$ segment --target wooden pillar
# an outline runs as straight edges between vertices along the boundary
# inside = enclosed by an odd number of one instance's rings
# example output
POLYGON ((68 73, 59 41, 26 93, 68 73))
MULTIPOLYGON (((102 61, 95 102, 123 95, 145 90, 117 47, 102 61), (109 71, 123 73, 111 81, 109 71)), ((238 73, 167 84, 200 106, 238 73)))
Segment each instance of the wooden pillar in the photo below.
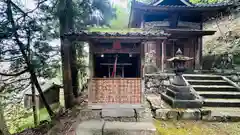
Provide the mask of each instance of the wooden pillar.
POLYGON ((141 28, 144 28, 145 26, 144 14, 142 14, 141 17, 141 28))
POLYGON ((202 50, 202 40, 201 42, 202 39, 201 38, 197 38, 195 43, 196 47, 196 48, 195 52, 196 50, 195 57, 195 69, 200 70, 201 68, 201 64, 202 50))
POLYGON ((156 43, 156 64, 159 70, 161 67, 160 68, 161 65, 161 58, 160 60, 161 56, 161 42, 159 39, 156 43))
POLYGON ((161 47, 162 47, 161 51, 162 49, 161 63, 162 67, 161 65, 161 70, 163 73, 165 68, 165 64, 166 50, 166 40, 163 40, 162 43, 161 47))
POLYGON ((63 79, 64 91, 65 107, 66 108, 71 108, 73 105, 73 100, 74 98, 73 93, 72 80, 71 63, 70 53, 71 51, 71 42, 66 38, 64 38, 63 43, 62 53, 63 57, 62 56, 63 61, 62 65, 63 69, 62 72, 63 70, 63 79))
POLYGON ((94 72, 93 61, 94 63, 93 59, 94 55, 93 57, 93 45, 90 41, 88 44, 89 44, 89 74, 88 89, 88 95, 89 99, 88 103, 96 102, 95 101, 95 90, 94 92, 92 88, 93 82, 93 80, 92 80, 94 76, 94 72))

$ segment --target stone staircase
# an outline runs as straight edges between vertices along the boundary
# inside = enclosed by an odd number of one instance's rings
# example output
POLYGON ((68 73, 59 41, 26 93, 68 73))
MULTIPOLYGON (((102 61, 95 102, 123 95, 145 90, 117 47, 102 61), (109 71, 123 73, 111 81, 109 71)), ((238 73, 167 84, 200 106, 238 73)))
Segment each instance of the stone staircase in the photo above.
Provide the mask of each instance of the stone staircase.
POLYGON ((89 110, 84 113, 82 110, 83 115, 82 116, 85 114, 92 116, 90 118, 81 120, 82 121, 77 127, 75 131, 75 135, 153 135, 157 133, 156 128, 153 124, 151 110, 147 106, 147 101, 145 106, 145 104, 136 105, 128 104, 123 104, 105 105, 99 108, 98 106, 94 105, 89 105, 88 108, 89 110))
POLYGON ((202 97, 203 97, 204 102, 203 107, 240 107, 240 90, 238 86, 233 82, 225 77, 214 75, 207 75, 187 74, 185 75, 184 76, 185 80, 193 87, 197 94, 198 94, 202 97))

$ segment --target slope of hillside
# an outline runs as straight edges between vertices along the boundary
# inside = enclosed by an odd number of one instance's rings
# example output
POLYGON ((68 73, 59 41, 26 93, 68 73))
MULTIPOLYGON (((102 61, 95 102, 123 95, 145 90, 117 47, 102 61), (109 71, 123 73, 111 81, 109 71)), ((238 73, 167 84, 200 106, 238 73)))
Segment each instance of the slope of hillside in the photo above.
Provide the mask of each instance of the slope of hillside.
POLYGON ((216 19, 208 22, 204 24, 204 29, 207 30, 216 30, 217 32, 212 36, 210 36, 204 37, 203 42, 203 55, 206 55, 210 53, 215 54, 232 53, 240 52, 240 12, 236 12, 232 14, 231 15, 216 19))

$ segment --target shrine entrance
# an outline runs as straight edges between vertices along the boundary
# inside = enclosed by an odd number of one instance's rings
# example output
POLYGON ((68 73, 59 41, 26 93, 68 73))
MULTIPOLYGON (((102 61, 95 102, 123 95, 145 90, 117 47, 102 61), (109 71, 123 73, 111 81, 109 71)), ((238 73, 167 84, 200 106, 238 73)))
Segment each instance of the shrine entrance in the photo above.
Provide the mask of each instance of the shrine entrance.
POLYGON ((140 76, 140 54, 122 53, 124 54, 95 54, 94 57, 95 68, 94 71, 94 77, 99 78, 139 78, 140 76), (114 67, 116 63, 116 70, 114 73, 114 67))
POLYGON ((92 69, 91 88, 91 103, 104 104, 141 104, 141 62, 140 47, 141 43, 128 43, 117 40, 119 41, 97 43, 97 44, 92 45, 92 50, 93 50, 91 63, 92 62, 93 67, 92 69))

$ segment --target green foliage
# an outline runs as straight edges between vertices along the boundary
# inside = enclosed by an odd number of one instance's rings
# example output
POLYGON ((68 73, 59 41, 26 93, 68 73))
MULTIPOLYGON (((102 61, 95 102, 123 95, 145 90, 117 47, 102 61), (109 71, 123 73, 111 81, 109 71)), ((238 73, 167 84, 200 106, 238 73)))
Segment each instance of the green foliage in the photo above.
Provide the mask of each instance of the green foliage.
MULTIPOLYGON (((5 108, 5 117, 7 118, 6 120, 10 133, 15 133, 20 132, 27 128, 31 128, 34 127, 33 116, 32 112, 31 111, 33 110, 27 110, 27 109, 23 107, 23 104, 19 104, 15 105, 12 104, 5 108)), ((49 121, 51 120, 49 115, 46 109, 47 108, 43 108, 39 110, 39 121, 43 121, 45 120, 49 121)), ((55 112, 58 111, 59 107, 59 104, 54 104, 50 106, 55 112)))
POLYGON ((26 112, 28 111, 24 109, 22 104, 15 104, 17 105, 12 104, 10 105, 9 105, 4 109, 5 111, 5 116, 6 120, 10 133, 14 133, 19 131, 20 129, 21 131, 21 126, 26 124, 29 122, 23 119, 24 118, 26 117, 29 116, 29 112, 26 112))
POLYGON ((112 25, 110 27, 113 29, 119 29, 126 28, 128 27, 129 17, 130 12, 129 8, 124 8, 118 5, 115 6, 116 10, 116 19, 113 19, 110 24, 112 25))

